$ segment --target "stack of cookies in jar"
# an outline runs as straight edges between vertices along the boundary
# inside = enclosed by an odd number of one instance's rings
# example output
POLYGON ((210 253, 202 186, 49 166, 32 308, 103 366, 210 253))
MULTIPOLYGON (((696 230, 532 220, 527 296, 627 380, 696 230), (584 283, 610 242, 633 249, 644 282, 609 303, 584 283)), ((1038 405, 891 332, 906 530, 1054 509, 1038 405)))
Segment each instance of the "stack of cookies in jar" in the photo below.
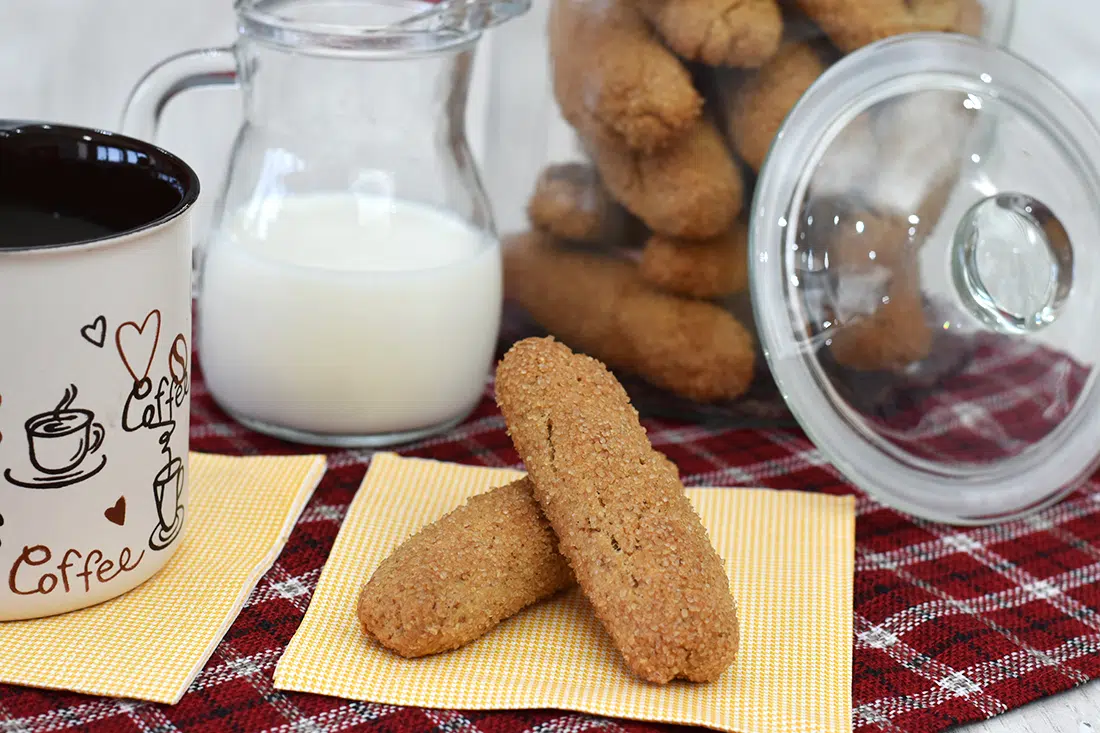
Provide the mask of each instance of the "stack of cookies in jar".
MULTIPOLYGON (((528 200, 529 231, 508 240, 504 250, 506 291, 544 330, 611 367, 695 403, 725 403, 743 396, 752 385, 759 359, 749 299, 748 211, 754 182, 789 111, 828 68, 843 56, 885 38, 913 32, 982 33, 983 13, 979 0, 553 0, 547 24, 554 96, 563 119, 572 127, 587 160, 556 163, 544 168, 528 200)), ((858 220, 861 237, 838 237, 829 245, 835 261, 863 267, 871 249, 874 267, 892 272, 882 306, 837 330, 828 345, 837 364, 860 370, 892 370, 926 357, 932 341, 910 248, 896 244, 921 236, 904 220, 846 204, 843 215, 829 218, 858 220)), ((921 206, 941 204, 933 194, 921 206)))

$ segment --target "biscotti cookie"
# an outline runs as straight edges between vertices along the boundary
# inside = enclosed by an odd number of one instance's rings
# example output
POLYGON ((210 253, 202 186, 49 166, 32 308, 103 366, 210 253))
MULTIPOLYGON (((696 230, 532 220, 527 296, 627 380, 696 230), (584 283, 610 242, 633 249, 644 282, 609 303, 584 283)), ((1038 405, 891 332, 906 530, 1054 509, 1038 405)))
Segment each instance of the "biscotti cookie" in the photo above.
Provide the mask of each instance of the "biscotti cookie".
POLYGON ((535 497, 559 539, 559 551, 567 558, 584 593, 632 672, 649 682, 664 683, 678 677, 698 682, 714 680, 735 660, 739 637, 737 612, 722 561, 685 494, 681 482, 652 447, 623 388, 601 362, 572 352, 560 343, 550 338, 521 340, 510 349, 497 369, 497 399, 512 439, 529 472, 535 497))
POLYGON ((635 151, 649 153, 665 147, 683 135, 700 116, 704 101, 693 85, 691 75, 684 63, 662 43, 633 0, 552 0, 547 27, 554 95, 564 119, 584 137, 635 151))
POLYGON ((747 223, 740 218, 728 232, 708 240, 685 240, 655 234, 648 239, 639 262, 639 273, 643 280, 656 288, 669 293, 695 298, 721 298, 744 291, 748 286, 748 238, 747 223))
POLYGON ((528 218, 534 228, 568 241, 597 246, 630 246, 644 242, 644 227, 609 195, 593 165, 574 162, 547 166, 540 175, 527 207, 528 218))
POLYGON ((418 657, 455 649, 478 638, 524 608, 575 583, 565 559, 557 552, 557 539, 533 498, 527 477, 506 485, 473 497, 464 504, 409 538, 384 560, 361 590, 356 614, 365 629, 384 646, 405 657, 418 657))
POLYGON ((654 289, 643 280, 637 265, 624 259, 571 249, 540 232, 528 232, 505 239, 503 250, 505 289, 508 298, 520 304, 539 325, 571 346, 601 360, 611 368, 633 374, 676 395, 699 402, 716 402, 738 398, 750 388, 757 368, 755 340, 742 323, 719 304, 680 297, 654 289))

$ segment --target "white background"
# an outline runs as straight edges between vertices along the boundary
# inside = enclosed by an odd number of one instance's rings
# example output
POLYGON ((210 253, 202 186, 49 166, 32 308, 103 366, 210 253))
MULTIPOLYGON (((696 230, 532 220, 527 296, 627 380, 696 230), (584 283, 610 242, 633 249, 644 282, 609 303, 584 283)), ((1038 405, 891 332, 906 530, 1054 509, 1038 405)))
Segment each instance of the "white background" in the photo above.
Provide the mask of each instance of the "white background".
MULTIPOLYGON (((147 68, 171 54, 197 47, 225 45, 234 41, 234 23, 230 0, 0 0, 0 118, 38 119, 116 129, 129 90, 147 68)), ((1100 120, 1100 0, 1019 0, 1018 19, 1010 47, 1059 80, 1100 120)), ((188 160, 197 169, 206 191, 197 218, 202 228, 214 193, 220 187, 222 167, 239 115, 239 103, 233 90, 191 93, 168 107, 159 143, 188 160)), ((511 88, 504 103, 537 111, 541 102, 515 96, 515 85, 539 77, 543 54, 537 16, 530 17, 522 29, 505 29, 514 34, 512 42, 494 44, 493 33, 483 45, 469 111, 472 143, 480 158, 493 134, 486 128, 485 90, 490 68, 509 69, 511 88), (513 42, 521 34, 529 41, 513 42)), ((1078 732, 1079 722, 1088 721, 1100 729, 1100 690, 1094 685, 967 729, 973 733, 1001 733, 1009 731, 1078 732)), ((489 180, 502 230, 514 225, 518 217, 518 195, 526 195, 530 165, 517 158, 514 185, 502 180, 489 180)), ((511 133, 497 142, 499 151, 551 146, 555 158, 567 147, 553 133, 528 128, 526 141, 511 133)), ((540 96, 545 89, 530 89, 540 96)))

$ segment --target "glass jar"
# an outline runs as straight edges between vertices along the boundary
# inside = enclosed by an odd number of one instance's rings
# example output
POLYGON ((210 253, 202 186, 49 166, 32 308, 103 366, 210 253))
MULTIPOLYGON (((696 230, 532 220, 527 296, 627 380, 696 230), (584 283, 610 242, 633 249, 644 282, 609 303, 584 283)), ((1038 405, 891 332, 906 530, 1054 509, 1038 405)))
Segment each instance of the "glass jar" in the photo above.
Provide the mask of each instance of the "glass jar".
MULTIPOLYGON (((492 33, 490 140, 485 156, 486 184, 503 234, 534 230, 588 251, 564 261, 585 271, 587 257, 611 254, 635 263, 627 281, 658 293, 641 307, 655 309, 654 320, 624 323, 623 307, 600 308, 604 300, 581 294, 569 274, 561 273, 562 294, 517 275, 509 279, 514 286, 532 286, 507 298, 504 326, 506 340, 547 331, 607 361, 618 372, 642 413, 738 427, 785 426, 795 423, 769 374, 756 332, 749 295, 747 222, 757 174, 787 111, 830 66, 851 51, 878 38, 923 29, 965 30, 997 45, 1006 42, 1013 26, 1014 1, 926 0, 922 11, 892 24, 872 16, 859 34, 837 20, 821 23, 774 0, 739 3, 698 3, 682 18, 670 3, 579 0, 537 4, 524 18, 492 33), (836 42, 822 28, 839 32, 836 42)), ((510 261, 520 267, 525 258, 547 282, 557 278, 545 267, 517 254, 510 261)))
POLYGON ((640 412, 736 426, 797 423, 848 479, 886 502, 916 515, 956 523, 982 523, 1011 517, 1055 501, 1091 475, 1099 457, 1100 397, 1093 377, 1100 350, 1094 326, 1100 301, 1090 291, 1100 256, 1091 242, 1100 238, 1100 132, 1079 103, 1052 78, 1007 50, 1016 4, 999 0, 928 0, 874 3, 873 12, 824 0, 681 3, 658 0, 554 0, 493 37, 494 98, 515 101, 493 116, 497 146, 487 151, 487 181, 505 240, 506 340, 545 331, 602 360, 622 376, 640 412), (541 59, 519 63, 522 48, 544 50, 541 59))

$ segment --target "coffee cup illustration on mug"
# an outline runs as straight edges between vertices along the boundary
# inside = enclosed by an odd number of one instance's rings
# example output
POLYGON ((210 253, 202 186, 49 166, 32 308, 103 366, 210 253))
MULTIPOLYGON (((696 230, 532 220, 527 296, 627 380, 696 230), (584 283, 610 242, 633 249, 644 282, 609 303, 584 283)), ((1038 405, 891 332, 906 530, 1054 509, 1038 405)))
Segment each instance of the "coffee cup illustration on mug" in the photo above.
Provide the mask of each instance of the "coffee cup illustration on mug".
POLYGON ((25 423, 30 463, 40 474, 28 476, 14 476, 11 469, 5 470, 5 477, 9 482, 26 488, 51 489, 66 487, 83 481, 95 475, 106 465, 107 455, 100 453, 105 433, 103 425, 97 422, 92 411, 73 407, 78 395, 76 385, 70 385, 65 391, 63 397, 52 410, 32 416, 25 423))
POLYGON ((150 548, 157 550, 167 547, 175 541, 183 525, 183 507, 181 503, 184 476, 182 459, 174 457, 158 472, 153 485, 156 510, 159 522, 149 541, 150 548), (170 511, 172 516, 166 516, 166 511, 170 511))

